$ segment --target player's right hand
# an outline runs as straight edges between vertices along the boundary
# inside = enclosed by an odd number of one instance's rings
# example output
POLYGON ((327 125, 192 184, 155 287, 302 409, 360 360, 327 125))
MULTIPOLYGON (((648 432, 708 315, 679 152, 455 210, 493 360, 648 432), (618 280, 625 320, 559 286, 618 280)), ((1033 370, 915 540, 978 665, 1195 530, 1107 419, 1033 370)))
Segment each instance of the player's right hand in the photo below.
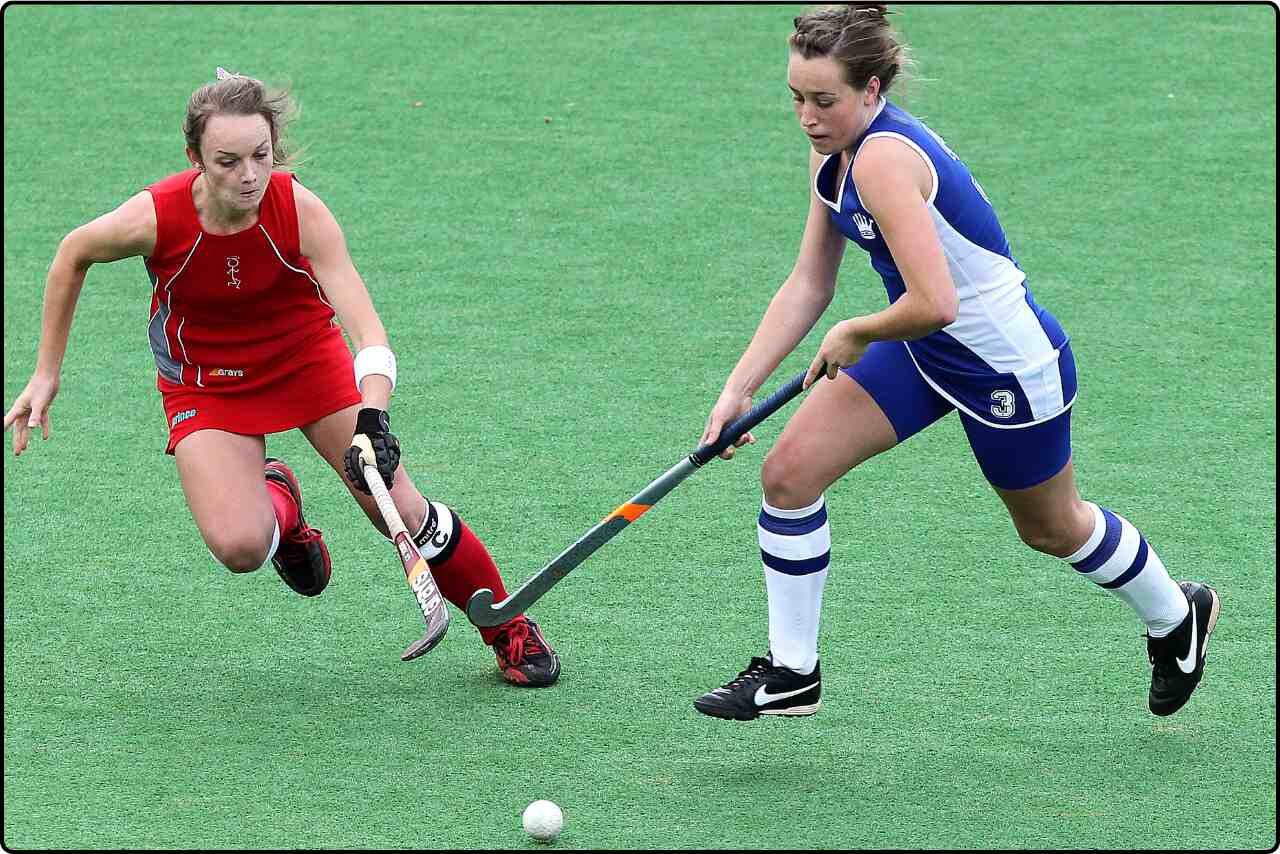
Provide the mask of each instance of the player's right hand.
POLYGON ((50 432, 49 408, 58 391, 60 379, 57 375, 51 376, 36 374, 30 380, 7 413, 4 419, 4 428, 7 432, 13 426, 13 448, 15 456, 20 455, 27 447, 31 431, 38 426, 42 428, 42 439, 48 440, 50 432))
MULTIPOLYGON (((703 436, 700 444, 704 446, 717 440, 724 427, 750 410, 752 403, 751 395, 736 393, 726 389, 721 395, 708 417, 703 436)), ((747 432, 719 455, 721 459, 729 460, 733 458, 736 448, 757 441, 752 433, 747 432)))

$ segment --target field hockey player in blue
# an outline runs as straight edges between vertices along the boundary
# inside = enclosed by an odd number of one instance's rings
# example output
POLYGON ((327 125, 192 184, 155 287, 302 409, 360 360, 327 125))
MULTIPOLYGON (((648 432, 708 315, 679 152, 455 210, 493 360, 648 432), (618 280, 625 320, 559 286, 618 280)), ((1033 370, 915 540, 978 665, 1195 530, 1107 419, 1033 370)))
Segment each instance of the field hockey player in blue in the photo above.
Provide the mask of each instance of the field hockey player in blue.
POLYGON ((825 336, 805 379, 813 388, 764 460, 758 534, 768 596, 769 650, 726 684, 694 700, 698 712, 745 721, 763 714, 809 716, 820 708, 819 618, 832 550, 824 491, 854 467, 902 442, 956 410, 979 467, 1007 508, 1021 540, 1034 550, 1060 558, 1075 572, 1128 604, 1145 625, 1152 670, 1148 707, 1156 715, 1170 715, 1185 704, 1200 681, 1221 602, 1214 589, 1202 583, 1173 581, 1152 546, 1127 519, 1103 506, 1080 499, 1073 477, 1069 420, 1078 387, 1069 338, 1056 318, 1034 300, 989 200, 966 166, 938 135, 885 97, 908 59, 882 4, 818 9, 795 19, 787 73, 797 118, 811 145, 812 199, 796 265, 771 302, 709 416, 702 442, 714 441, 723 426, 749 409, 753 394, 814 326, 833 299, 838 271, 847 241, 867 252, 888 293, 889 308, 836 323, 825 336))

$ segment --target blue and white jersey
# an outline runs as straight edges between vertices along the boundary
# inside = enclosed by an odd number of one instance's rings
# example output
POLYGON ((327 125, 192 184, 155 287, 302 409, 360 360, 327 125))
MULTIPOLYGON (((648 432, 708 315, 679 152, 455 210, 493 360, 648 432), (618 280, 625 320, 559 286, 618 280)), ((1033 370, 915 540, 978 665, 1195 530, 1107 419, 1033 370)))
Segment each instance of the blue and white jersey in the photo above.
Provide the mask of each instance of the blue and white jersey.
MULTIPOLYGON (((1069 363, 1059 370, 1059 355, 1069 338, 1055 318, 1033 300, 990 202, 967 168, 939 136, 913 116, 882 98, 876 116, 851 152, 850 165, 867 139, 893 136, 921 154, 934 178, 927 204, 960 300, 955 322, 923 338, 907 342, 907 348, 919 372, 934 389, 967 414, 994 427, 1024 427, 1050 419, 1072 405, 1076 394, 1074 369, 1069 363)), ((862 205, 849 167, 838 176, 840 157, 830 154, 819 167, 814 178, 814 191, 829 208, 832 222, 848 238, 870 254, 871 266, 882 276, 891 304, 905 293, 904 281, 871 213, 862 205)))

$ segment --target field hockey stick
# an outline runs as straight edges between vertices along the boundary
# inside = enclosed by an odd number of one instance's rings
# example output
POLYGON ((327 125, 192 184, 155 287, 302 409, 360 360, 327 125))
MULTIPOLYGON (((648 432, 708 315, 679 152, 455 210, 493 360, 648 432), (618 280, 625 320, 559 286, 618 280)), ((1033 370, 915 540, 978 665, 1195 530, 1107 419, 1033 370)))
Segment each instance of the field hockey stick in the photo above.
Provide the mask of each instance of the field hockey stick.
POLYGON ((399 554, 407 581, 416 598, 426 624, 426 632, 424 636, 407 647, 401 655, 401 661, 410 661, 428 652, 438 644, 448 629, 450 618, 442 597, 427 564, 410 536, 376 467, 364 464, 363 473, 399 554))
POLYGON ((495 605, 493 591, 486 588, 478 589, 468 600, 467 615, 473 624, 484 627, 498 626, 524 611, 594 552, 642 515, 686 478, 802 392, 803 372, 723 429, 716 441, 699 447, 598 523, 513 593, 495 605))

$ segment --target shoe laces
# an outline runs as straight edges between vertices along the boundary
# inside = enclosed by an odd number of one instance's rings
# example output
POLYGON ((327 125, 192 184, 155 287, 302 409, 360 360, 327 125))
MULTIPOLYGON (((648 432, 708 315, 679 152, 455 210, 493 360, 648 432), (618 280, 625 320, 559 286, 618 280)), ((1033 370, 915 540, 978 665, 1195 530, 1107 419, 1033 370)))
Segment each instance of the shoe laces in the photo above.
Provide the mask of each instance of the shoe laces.
POLYGON ((747 668, 739 673, 737 677, 732 680, 723 687, 730 690, 739 687, 747 681, 774 668, 771 661, 765 657, 753 657, 747 668))
POLYGON ((495 640, 495 646, 499 648, 508 666, 516 666, 523 662, 527 655, 535 655, 547 652, 526 618, 512 623, 509 628, 503 630, 495 640))
POLYGON ((1182 672, 1176 668, 1175 661, 1178 654, 1178 647, 1172 640, 1177 631, 1163 637, 1154 637, 1145 631, 1142 636, 1147 640, 1148 658, 1153 667, 1154 675, 1163 676, 1182 672))

